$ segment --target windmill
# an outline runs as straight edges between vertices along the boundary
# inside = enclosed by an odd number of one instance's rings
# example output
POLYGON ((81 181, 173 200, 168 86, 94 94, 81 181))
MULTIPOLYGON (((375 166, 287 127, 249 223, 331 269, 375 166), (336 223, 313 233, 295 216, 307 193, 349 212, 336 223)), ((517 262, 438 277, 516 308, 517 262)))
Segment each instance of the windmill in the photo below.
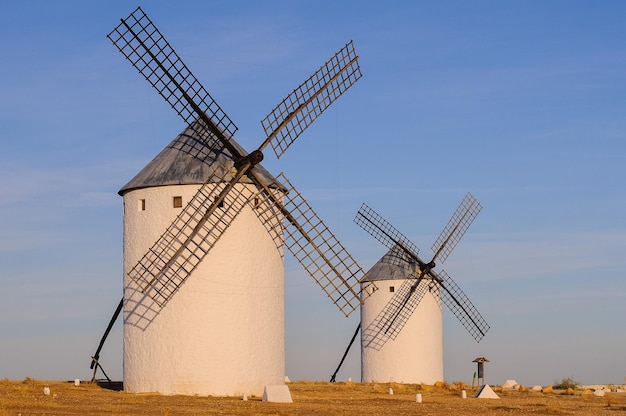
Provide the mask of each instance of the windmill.
MULTIPOLYGON (((337 307, 347 316, 361 304, 359 282, 364 274, 360 267, 283 174, 275 178, 261 166, 264 149, 270 144, 278 158, 321 113, 360 78, 361 74, 353 44, 349 42, 288 96, 261 121, 266 137, 257 149, 249 153, 234 141, 235 125, 194 76, 141 8, 137 8, 108 35, 109 39, 184 120, 187 127, 134 178, 119 191, 124 198, 124 389, 130 391, 158 391, 163 393, 233 395, 245 393, 260 395, 265 385, 284 383, 284 291, 283 246, 291 252, 337 307)), ((110 324, 91 363, 97 370, 99 353, 110 324)))
POLYGON ((418 257, 418 248, 407 238, 371 208, 364 203, 353 221, 389 249, 382 259, 367 272, 367 281, 363 282, 363 293, 370 296, 364 301, 361 310, 362 381, 422 383, 430 384, 443 380, 443 358, 441 300, 448 307, 478 343, 490 327, 465 294, 444 270, 435 272, 436 261, 444 262, 483 207, 469 192, 464 198, 443 231, 431 247, 434 253, 433 259, 427 262, 418 257), (379 283, 377 288, 367 286, 373 282, 379 283))

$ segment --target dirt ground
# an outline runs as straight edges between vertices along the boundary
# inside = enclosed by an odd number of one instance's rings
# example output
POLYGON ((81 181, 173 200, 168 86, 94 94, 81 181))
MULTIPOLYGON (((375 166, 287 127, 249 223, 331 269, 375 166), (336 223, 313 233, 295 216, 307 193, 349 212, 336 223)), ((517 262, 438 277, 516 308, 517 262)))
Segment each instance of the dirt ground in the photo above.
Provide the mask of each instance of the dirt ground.
POLYGON ((250 397, 245 401, 240 397, 221 398, 215 397, 166 396, 157 394, 134 394, 117 391, 93 384, 84 383, 76 387, 73 382, 53 382, 28 379, 21 381, 0 380, 0 416, 57 415, 263 415, 445 415, 626 415, 626 393, 607 393, 603 398, 579 391, 568 394, 559 390, 549 394, 531 391, 504 391, 494 386, 501 399, 475 399, 471 390, 465 386, 447 385, 431 386, 390 384, 304 382, 288 383, 294 403, 274 403, 262 402, 260 397, 250 397), (461 388, 467 389, 467 399, 461 398, 461 388), (415 402, 418 392, 422 397, 422 403, 415 402), (44 395, 44 387, 49 387, 50 395, 44 395), (391 386, 394 394, 388 394, 391 386))

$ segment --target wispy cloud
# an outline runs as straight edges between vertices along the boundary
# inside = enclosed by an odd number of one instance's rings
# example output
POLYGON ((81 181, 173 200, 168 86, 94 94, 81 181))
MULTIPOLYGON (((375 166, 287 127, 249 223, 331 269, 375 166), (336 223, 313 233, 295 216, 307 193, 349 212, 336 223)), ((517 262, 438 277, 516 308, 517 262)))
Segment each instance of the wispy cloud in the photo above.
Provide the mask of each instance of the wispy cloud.
POLYGON ((593 271, 626 267, 626 260, 618 254, 626 251, 625 230, 602 230, 598 231, 515 233, 511 234, 481 234, 471 236, 471 247, 459 247, 455 253, 453 267, 457 270, 463 269, 467 279, 481 281, 486 280, 542 278, 560 278, 569 274, 585 274, 593 271))
POLYGON ((29 201, 39 201, 48 200, 55 203, 61 202, 67 206, 83 205, 87 203, 108 205, 117 198, 116 192, 119 187, 133 175, 133 171, 141 162, 122 160, 112 161, 101 161, 94 165, 88 166, 66 165, 52 165, 48 167, 32 166, 25 162, 0 161, 0 174, 4 179, 0 184, 0 192, 5 196, 0 202, 0 207, 16 207, 29 201))

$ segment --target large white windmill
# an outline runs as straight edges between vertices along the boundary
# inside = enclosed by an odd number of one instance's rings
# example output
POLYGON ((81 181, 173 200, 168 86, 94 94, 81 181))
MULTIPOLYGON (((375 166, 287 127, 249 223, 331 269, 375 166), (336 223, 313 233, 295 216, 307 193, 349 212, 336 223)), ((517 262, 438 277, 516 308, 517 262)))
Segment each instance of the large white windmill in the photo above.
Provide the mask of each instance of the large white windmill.
MULTIPOLYGON (((169 394, 260 395, 265 385, 284 383, 284 290, 283 247, 287 248, 346 316, 360 306, 359 282, 365 274, 306 202, 282 174, 275 178, 260 166, 264 148, 271 143, 277 157, 337 98, 361 77, 358 59, 351 41, 276 107, 262 122, 267 137, 258 148, 249 154, 232 139, 237 128, 197 80, 142 10, 138 7, 109 34, 108 38, 183 119, 188 127, 126 185, 119 191, 124 199, 124 297, 115 313, 124 310, 124 389, 135 392, 156 391, 169 394)), ((97 370, 100 349, 116 316, 115 314, 91 363, 97 370)))
POLYGON ((483 207, 469 192, 465 197, 432 247, 434 255, 430 262, 424 262, 418 255, 419 250, 411 241, 364 203, 355 217, 355 222, 390 250, 368 271, 363 283, 364 302, 361 308, 361 377, 364 382, 394 382, 431 384, 444 380, 443 366, 442 301, 446 304, 474 338, 478 341, 485 335, 489 326, 462 290, 443 270, 435 272, 435 261, 444 262, 483 207))

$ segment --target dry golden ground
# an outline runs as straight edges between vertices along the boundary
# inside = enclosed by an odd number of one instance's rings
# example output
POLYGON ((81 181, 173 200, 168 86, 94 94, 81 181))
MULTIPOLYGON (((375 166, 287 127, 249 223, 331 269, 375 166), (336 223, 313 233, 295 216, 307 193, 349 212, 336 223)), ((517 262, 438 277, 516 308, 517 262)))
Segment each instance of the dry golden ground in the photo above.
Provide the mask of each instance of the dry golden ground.
POLYGON ((58 416, 73 415, 311 415, 457 415, 626 415, 626 396, 622 393, 607 393, 603 398, 577 391, 572 394, 557 393, 547 394, 530 391, 498 391, 501 399, 474 399, 471 391, 465 386, 443 384, 436 386, 358 383, 297 382, 288 384, 295 403, 286 404, 261 402, 260 398, 252 397, 245 401, 240 398, 169 396, 154 394, 135 394, 110 390, 97 385, 84 383, 79 386, 66 382, 50 382, 28 379, 22 381, 0 381, 0 416, 13 415, 29 416, 34 415, 58 416), (468 399, 461 399, 461 387, 467 389, 468 399), (417 392, 422 395, 422 403, 415 402, 417 392), (50 395, 43 395, 44 386, 50 387, 50 395), (395 394, 389 395, 389 387, 393 388, 395 394))

